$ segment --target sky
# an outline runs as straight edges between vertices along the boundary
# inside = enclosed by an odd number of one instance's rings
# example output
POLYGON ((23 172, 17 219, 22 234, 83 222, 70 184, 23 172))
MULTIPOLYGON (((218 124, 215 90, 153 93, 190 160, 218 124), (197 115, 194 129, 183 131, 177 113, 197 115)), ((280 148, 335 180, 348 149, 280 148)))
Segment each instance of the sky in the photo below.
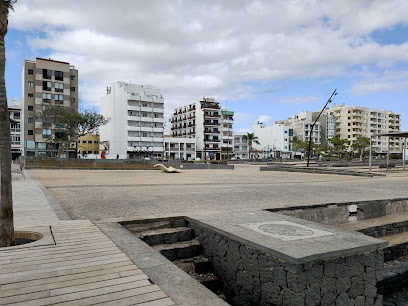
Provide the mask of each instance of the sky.
POLYGON ((47 58, 68 62, 79 70, 79 95, 85 106, 98 108, 100 99, 106 92, 106 87, 116 81, 153 85, 162 91, 165 101, 165 113, 167 120, 175 108, 198 101, 204 97, 212 97, 234 113, 234 131, 249 131, 258 120, 271 125, 277 120, 283 120, 302 111, 316 111, 321 109, 336 88, 339 94, 332 99, 333 103, 389 110, 401 114, 401 130, 408 130, 408 68, 408 0, 345 0, 341 1, 313 0, 269 0, 261 1, 227 0, 186 1, 138 0, 69 0, 19 0, 9 16, 9 29, 6 39, 6 86, 9 99, 22 99, 22 68, 24 59, 47 58))

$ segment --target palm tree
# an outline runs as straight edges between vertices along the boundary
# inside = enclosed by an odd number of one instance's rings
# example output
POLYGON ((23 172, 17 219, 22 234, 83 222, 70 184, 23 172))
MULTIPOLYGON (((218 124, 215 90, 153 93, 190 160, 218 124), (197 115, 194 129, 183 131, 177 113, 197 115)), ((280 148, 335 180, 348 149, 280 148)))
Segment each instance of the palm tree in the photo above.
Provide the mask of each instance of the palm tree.
POLYGON ((5 35, 7 34, 8 26, 8 18, 9 10, 12 9, 16 0, 0 0, 0 83, 0 170, 1 176, 0 180, 1 184, 0 213, 0 247, 10 246, 15 245, 14 233, 13 212, 11 173, 11 145, 10 122, 6 95, 5 78, 5 35))
POLYGON ((253 143, 257 144, 261 144, 260 143, 257 136, 256 137, 254 133, 247 133, 247 135, 245 135, 244 134, 243 139, 247 141, 249 154, 249 158, 251 159, 252 145, 253 143))

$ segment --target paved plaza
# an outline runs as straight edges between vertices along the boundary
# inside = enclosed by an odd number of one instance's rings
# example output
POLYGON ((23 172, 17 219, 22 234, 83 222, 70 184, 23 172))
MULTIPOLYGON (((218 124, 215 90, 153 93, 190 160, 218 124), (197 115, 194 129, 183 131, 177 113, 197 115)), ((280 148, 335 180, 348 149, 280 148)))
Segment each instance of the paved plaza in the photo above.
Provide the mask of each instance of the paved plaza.
POLYGON ((170 174, 152 170, 58 170, 33 169, 32 172, 50 192, 72 219, 88 219, 93 220, 147 218, 205 212, 257 210, 270 208, 338 202, 408 197, 408 171, 387 172, 385 177, 366 177, 280 172, 261 172, 257 165, 235 165, 235 170, 187 170, 179 174, 170 174))

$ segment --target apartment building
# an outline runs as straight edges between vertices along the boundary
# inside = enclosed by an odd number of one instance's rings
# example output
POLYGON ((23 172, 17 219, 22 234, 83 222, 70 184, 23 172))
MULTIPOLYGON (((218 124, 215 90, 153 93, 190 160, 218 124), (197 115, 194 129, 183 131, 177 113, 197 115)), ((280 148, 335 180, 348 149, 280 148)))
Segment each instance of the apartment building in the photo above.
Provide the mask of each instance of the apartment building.
POLYGON ((175 159, 193 161, 196 157, 196 142, 195 138, 179 137, 173 137, 166 135, 164 137, 164 159, 175 159))
MULTIPOLYGON (((54 156, 58 153, 58 148, 51 140, 57 138, 59 130, 57 126, 54 126, 50 129, 42 129, 42 120, 35 115, 41 112, 46 105, 60 105, 78 110, 78 70, 73 66, 66 62, 57 61, 49 59, 36 58, 36 60, 24 60, 22 79, 22 86, 24 110, 24 148, 26 156, 32 156, 49 155, 54 156)), ((76 157, 76 147, 68 150, 68 156, 76 157)))
POLYGON ((248 159, 249 157, 249 150, 247 140, 245 137, 248 134, 245 132, 235 132, 233 133, 234 137, 234 148, 233 152, 235 160, 236 159, 248 159))
POLYGON ((99 155, 100 151, 100 135, 98 134, 95 135, 89 134, 79 137, 77 143, 78 153, 81 157, 82 158, 97 159, 99 155))
POLYGON ((160 90, 152 86, 146 85, 140 85, 118 81, 107 88, 107 94, 100 101, 100 113, 106 118, 110 118, 108 124, 100 127, 100 141, 107 144, 107 150, 106 158, 111 159, 116 159, 118 155, 120 159, 162 158, 164 154, 164 99, 160 90))
MULTIPOLYGON (((293 136, 297 136, 299 140, 304 141, 309 141, 310 137, 311 128, 314 121, 313 116, 313 112, 303 111, 291 117, 286 120, 280 120, 275 122, 275 124, 280 125, 284 125, 289 126, 293 128, 293 136)), ((313 129, 312 137, 312 141, 316 144, 322 144, 322 125, 320 121, 317 121, 313 129)))
MULTIPOLYGON (((341 138, 350 140, 351 143, 355 142, 359 136, 369 137, 374 134, 394 132, 400 131, 400 120, 401 114, 390 112, 392 111, 374 109, 358 106, 346 106, 345 104, 339 105, 334 104, 332 108, 324 110, 326 113, 335 117, 336 119, 336 136, 341 138)), ((372 147, 373 151, 379 154, 386 154, 388 151, 388 147, 390 153, 400 153, 402 141, 397 137, 372 136, 372 147)))
POLYGON ((11 147, 12 159, 14 160, 20 157, 20 156, 24 156, 24 109, 22 101, 12 100, 8 107, 9 112, 11 121, 10 125, 11 139, 11 147))
POLYGON ((257 122, 257 124, 252 127, 252 131, 258 139, 259 144, 253 143, 253 150, 257 150, 259 155, 267 158, 271 157, 276 158, 292 158, 292 140, 294 131, 291 126, 280 124, 275 125, 268 128, 265 123, 257 122))
POLYGON ((196 148, 197 156, 204 160, 219 160, 224 159, 233 154, 234 141, 233 130, 233 117, 234 113, 225 109, 221 109, 220 103, 211 98, 203 98, 202 100, 195 103, 177 108, 171 118, 172 127, 171 132, 173 137, 182 137, 195 138, 196 142, 196 148))

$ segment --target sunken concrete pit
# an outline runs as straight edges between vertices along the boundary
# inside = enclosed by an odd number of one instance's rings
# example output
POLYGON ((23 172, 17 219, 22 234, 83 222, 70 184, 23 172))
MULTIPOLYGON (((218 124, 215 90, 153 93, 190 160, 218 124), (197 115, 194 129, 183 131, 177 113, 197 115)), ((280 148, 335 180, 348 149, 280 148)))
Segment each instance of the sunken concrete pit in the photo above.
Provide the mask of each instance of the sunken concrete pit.
POLYGON ((134 237, 142 240, 212 291, 228 303, 234 305, 333 305, 382 305, 382 297, 377 291, 377 283, 383 279, 383 250, 387 242, 356 232, 265 211, 258 212, 234 212, 161 219, 120 222, 134 237))

